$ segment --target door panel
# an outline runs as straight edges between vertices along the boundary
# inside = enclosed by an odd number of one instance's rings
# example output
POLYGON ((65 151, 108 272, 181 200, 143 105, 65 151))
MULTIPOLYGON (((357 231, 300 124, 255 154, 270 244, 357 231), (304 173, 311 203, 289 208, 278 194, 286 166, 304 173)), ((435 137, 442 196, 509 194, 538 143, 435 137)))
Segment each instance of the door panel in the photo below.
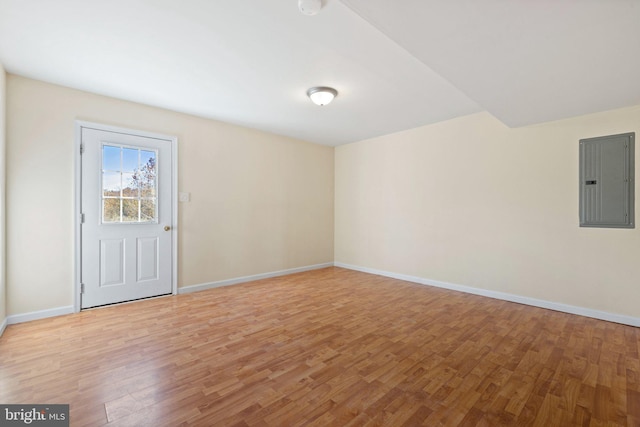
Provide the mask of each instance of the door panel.
POLYGON ((83 150, 81 162, 81 203, 84 216, 81 233, 81 282, 85 286, 81 298, 81 307, 86 308, 172 293, 172 195, 172 153, 171 140, 154 138, 82 127, 81 135, 83 150))
POLYGON ((137 238, 137 260, 138 272, 137 281, 154 280, 158 279, 158 243, 159 239, 156 237, 152 237, 148 238, 137 238))
POLYGON ((125 262, 124 243, 125 243, 124 239, 104 239, 99 241, 100 247, 100 286, 107 286, 124 285, 124 268, 125 262))

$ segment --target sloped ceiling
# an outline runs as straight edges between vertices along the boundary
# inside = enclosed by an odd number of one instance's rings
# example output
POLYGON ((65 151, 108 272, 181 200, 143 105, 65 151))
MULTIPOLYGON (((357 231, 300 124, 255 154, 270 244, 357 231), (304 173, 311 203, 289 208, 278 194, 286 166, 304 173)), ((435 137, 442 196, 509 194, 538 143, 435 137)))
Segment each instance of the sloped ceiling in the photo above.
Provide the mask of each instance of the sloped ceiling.
POLYGON ((633 105, 640 103, 640 0, 523 0, 519 1, 489 0, 428 1, 422 0, 343 0, 345 4, 489 112, 509 126, 516 127, 633 105))
POLYGON ((640 39, 640 2, 627 0, 521 1, 325 0, 321 12, 314 17, 300 14, 296 0, 242 1, 202 0, 56 0, 0 0, 0 62, 11 73, 73 88, 232 123, 326 145, 339 145, 486 110, 510 126, 520 126, 640 103, 639 63, 640 39), (329 106, 319 107, 307 100, 306 89, 318 85, 333 86, 340 94, 329 106))

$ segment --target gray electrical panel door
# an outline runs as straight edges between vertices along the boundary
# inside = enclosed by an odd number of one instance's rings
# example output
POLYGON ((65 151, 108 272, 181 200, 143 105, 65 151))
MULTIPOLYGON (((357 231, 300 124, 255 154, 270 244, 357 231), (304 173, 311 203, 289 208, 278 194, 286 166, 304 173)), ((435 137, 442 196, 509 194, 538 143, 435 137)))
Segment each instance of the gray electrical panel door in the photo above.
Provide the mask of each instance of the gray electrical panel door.
POLYGON ((635 132, 616 135, 585 139, 580 140, 580 227, 634 228, 634 146, 635 132))

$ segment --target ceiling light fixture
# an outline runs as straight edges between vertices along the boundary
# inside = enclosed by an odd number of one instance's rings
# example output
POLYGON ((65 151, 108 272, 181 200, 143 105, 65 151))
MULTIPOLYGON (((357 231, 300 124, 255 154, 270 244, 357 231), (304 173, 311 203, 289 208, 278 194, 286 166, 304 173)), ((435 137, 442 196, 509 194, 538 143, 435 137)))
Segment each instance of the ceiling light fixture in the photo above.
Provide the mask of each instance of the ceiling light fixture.
POLYGON ((322 8, 322 4, 321 0, 298 0, 298 4, 300 12, 306 15, 312 16, 317 14, 320 10, 322 8))
POLYGON ((311 101, 320 106, 326 105, 330 103, 338 94, 337 90, 329 87, 313 87, 307 90, 307 94, 311 101))

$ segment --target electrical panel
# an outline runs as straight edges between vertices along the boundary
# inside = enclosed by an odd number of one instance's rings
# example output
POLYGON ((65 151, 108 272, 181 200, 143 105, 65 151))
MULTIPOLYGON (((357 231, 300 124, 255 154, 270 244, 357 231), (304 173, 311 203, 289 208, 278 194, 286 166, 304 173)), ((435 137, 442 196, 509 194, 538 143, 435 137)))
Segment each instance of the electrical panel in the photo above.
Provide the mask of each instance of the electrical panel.
POLYGON ((623 228, 634 228, 634 146, 635 132, 615 135, 584 139, 579 141, 580 172, 580 203, 579 211, 581 227, 623 228))

